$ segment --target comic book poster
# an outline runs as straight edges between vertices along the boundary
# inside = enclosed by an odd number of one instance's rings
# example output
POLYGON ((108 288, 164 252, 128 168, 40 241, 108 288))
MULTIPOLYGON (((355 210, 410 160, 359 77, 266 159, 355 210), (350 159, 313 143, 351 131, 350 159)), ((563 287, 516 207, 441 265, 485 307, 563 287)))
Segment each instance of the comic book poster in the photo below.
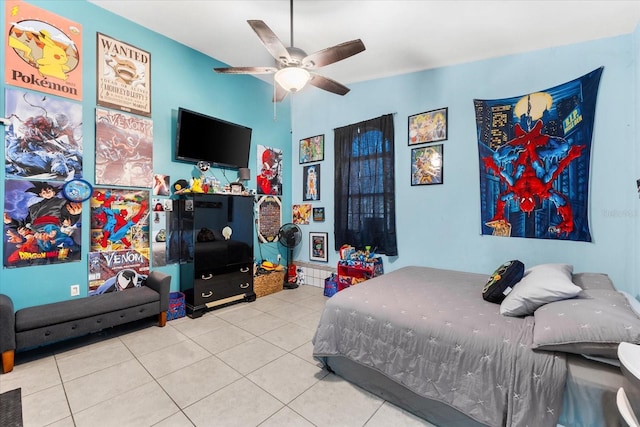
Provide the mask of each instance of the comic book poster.
POLYGON ((148 259, 150 247, 149 240, 149 190, 142 190, 95 188, 90 202, 91 214, 91 235, 90 250, 106 252, 129 249, 135 250, 148 259))
POLYGON ((62 184, 54 181, 36 181, 8 179, 5 181, 4 228, 4 267, 9 268, 79 261, 81 257, 81 222, 82 204, 69 201, 62 196, 62 184))
POLYGON ((82 100, 82 25, 20 0, 6 0, 5 5, 5 32, 6 36, 5 55, 5 82, 11 85, 77 100, 82 100))
POLYGON ((150 53, 103 34, 97 32, 97 44, 96 48, 97 54, 97 104, 102 106, 149 117, 151 116, 151 86, 150 82, 151 66, 151 57, 150 53))
POLYGON ((167 221, 165 209, 165 201, 171 202, 170 199, 153 198, 152 201, 153 212, 152 213, 152 237, 151 242, 153 266, 155 267, 167 265, 167 247, 166 242, 167 238, 166 234, 167 225, 167 221))
POLYGON ((257 193, 268 195, 282 195, 282 150, 274 148, 258 145, 257 148, 257 163, 259 173, 256 178, 257 182, 257 193))
POLYGON ((151 188, 153 183, 153 160, 152 156, 153 132, 153 124, 152 120, 114 111, 96 109, 96 184, 151 188))
POLYGON ((41 93, 10 89, 5 89, 5 113, 11 122, 9 126, 5 126, 5 172, 7 177, 45 179, 62 181, 83 177, 83 154, 82 109, 81 104, 51 96, 45 96, 41 93))
POLYGON ((148 275, 150 270, 148 257, 137 251, 132 249, 125 249, 116 251, 100 252, 89 252, 89 268, 88 295, 90 296, 110 292, 122 291, 134 287, 140 287, 148 275))
POLYGON ((477 126, 480 174, 482 234, 502 236, 581 241, 591 242, 591 237, 588 222, 588 192, 590 157, 597 91, 603 68, 601 67, 577 79, 553 88, 506 99, 490 100, 474 100, 477 126))

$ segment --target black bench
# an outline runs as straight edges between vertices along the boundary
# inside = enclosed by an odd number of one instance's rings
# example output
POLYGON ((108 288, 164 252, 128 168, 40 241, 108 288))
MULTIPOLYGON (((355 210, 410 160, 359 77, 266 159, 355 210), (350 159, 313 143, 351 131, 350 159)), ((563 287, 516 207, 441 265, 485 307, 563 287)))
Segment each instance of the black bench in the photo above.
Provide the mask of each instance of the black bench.
POLYGON ((7 373, 13 370, 15 351, 36 347, 84 335, 129 322, 157 315, 160 328, 166 325, 171 276, 154 271, 148 275, 145 285, 123 291, 106 293, 98 295, 24 308, 14 313, 13 301, 7 296, 0 293, 0 352, 2 356, 2 372, 7 373))

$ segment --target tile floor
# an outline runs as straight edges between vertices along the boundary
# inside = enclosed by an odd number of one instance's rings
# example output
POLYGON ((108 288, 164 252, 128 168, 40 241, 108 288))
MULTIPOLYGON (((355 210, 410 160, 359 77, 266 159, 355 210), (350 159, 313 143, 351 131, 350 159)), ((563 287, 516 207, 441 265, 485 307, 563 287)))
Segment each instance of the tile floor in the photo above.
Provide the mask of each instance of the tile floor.
POLYGON ((333 426, 432 426, 426 422, 322 369, 319 363, 312 358, 312 337, 326 299, 319 287, 304 285, 296 289, 283 291, 260 298, 251 303, 242 303, 210 312, 198 319, 183 318, 169 321, 164 329, 157 327, 151 319, 59 344, 17 354, 14 372, 0 376, 0 392, 22 387, 24 427, 37 426, 110 426, 125 427, 240 426, 244 427, 333 426))

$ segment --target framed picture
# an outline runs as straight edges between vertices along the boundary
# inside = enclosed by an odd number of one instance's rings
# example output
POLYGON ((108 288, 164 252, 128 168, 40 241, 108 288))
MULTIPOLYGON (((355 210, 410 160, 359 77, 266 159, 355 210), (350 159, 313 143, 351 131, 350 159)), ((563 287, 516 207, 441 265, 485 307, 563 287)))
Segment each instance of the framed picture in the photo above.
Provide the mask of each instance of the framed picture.
POLYGON ((448 109, 447 107, 414 115, 408 117, 408 145, 413 145, 447 140, 448 136, 448 109))
POLYGON ((328 233, 324 232, 310 232, 309 235, 310 248, 309 257, 310 261, 328 262, 327 245, 328 247, 328 233))
POLYGON ((97 40, 96 49, 97 55, 96 88, 98 105, 144 116, 151 117, 151 57, 150 53, 129 44, 113 38, 101 33, 97 33, 97 40))
POLYGON ((321 207, 317 208, 313 208, 313 221, 320 222, 324 221, 325 219, 325 209, 324 207, 321 207))
POLYGON ((301 164, 324 160, 324 135, 318 135, 300 140, 299 147, 299 163, 301 164))
POLYGON ((411 186, 420 185, 443 184, 443 145, 440 144, 418 148, 411 149, 411 186))
POLYGON ((320 200, 320 164, 311 165, 303 167, 303 201, 313 201, 320 200))

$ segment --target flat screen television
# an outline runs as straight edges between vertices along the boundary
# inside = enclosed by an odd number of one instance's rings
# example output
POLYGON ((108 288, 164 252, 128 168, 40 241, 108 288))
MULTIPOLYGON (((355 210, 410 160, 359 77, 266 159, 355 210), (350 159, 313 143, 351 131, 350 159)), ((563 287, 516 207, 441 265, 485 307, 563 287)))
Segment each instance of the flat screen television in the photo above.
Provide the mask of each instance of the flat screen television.
POLYGON ((233 169, 242 168, 248 168, 248 163, 251 141, 252 129, 247 127, 236 124, 179 107, 177 120, 176 131, 175 160, 192 163, 200 161, 207 161, 214 166, 233 169))

